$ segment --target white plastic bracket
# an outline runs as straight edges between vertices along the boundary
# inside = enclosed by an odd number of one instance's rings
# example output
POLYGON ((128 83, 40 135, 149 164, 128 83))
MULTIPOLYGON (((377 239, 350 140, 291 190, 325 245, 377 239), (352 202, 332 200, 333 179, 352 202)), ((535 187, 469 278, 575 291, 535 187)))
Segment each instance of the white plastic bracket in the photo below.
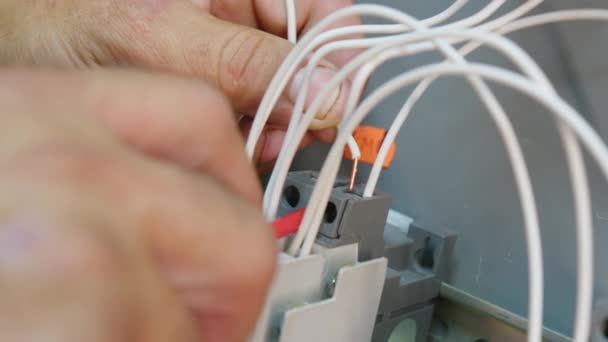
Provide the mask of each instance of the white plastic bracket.
POLYGON ((282 253, 279 259, 279 267, 263 313, 249 342, 255 342, 370 342, 384 282, 387 265, 386 259, 380 258, 365 262, 357 262, 357 245, 350 245, 331 249, 315 248, 315 254, 302 258, 294 258, 282 253))

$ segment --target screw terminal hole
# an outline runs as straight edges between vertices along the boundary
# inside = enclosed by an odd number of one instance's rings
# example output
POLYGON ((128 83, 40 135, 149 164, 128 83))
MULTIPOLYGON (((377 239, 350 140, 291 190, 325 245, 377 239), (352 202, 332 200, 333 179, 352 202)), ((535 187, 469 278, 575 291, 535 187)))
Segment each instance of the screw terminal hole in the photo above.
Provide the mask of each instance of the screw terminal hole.
POLYGON ((449 328, 448 323, 438 318, 435 318, 432 322, 431 330, 430 335, 436 340, 440 341, 444 341, 447 337, 449 333, 449 328))
POLYGON ((294 186, 289 186, 284 189, 283 193, 283 197, 286 203, 293 208, 297 207, 300 202, 300 193, 298 189, 294 186))
POLYGON ((415 254, 415 257, 420 267, 426 270, 432 270, 434 266, 434 259, 435 245, 431 241, 430 237, 426 237, 423 248, 419 249, 415 254))
POLYGON ((409 319, 405 319, 398 324, 394 329, 389 337, 388 342, 416 341, 417 333, 417 325, 415 320, 409 319))
POLYGON ((329 224, 333 223, 336 220, 337 216, 337 209, 336 205, 332 202, 329 202, 326 208, 324 216, 324 221, 329 224))

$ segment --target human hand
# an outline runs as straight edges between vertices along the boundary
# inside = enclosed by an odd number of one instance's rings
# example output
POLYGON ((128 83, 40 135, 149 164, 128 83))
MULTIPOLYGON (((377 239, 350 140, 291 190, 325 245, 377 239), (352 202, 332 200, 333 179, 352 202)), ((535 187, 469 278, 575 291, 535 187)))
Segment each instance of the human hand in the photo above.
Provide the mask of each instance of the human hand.
POLYGON ((131 72, 32 72, 15 71, 0 73, 0 101, 3 105, 0 133, 0 285, 3 294, 0 309, 0 341, 243 341, 254 324, 272 276, 276 251, 271 231, 255 208, 241 198, 258 203, 260 195, 254 172, 247 160, 228 104, 219 93, 200 81, 131 72))
MULTIPOLYGON (((12 65, 19 64, 30 64, 81 67, 127 65, 176 72, 203 78, 223 91, 227 95, 237 112, 249 115, 240 124, 246 134, 252 116, 272 77, 292 46, 285 38, 287 22, 283 0, 94 0, 90 1, 62 0, 29 1, 5 0, 0 15, 0 63, 12 65)), ((295 84, 289 86, 279 102, 256 152, 256 161, 263 162, 274 159, 283 141, 285 131, 299 87, 295 84)), ((351 0, 296 0, 299 32, 304 32, 324 17, 339 8, 351 4, 351 0)), ((327 103, 317 118, 324 118, 325 124, 317 128, 334 127, 339 120, 347 92, 339 90, 327 103)), ((311 99, 335 72, 330 66, 316 69, 311 86, 311 99)), ((352 58, 354 51, 344 51, 329 56, 326 62, 339 67, 352 58)), ((315 132, 304 140, 309 142, 313 136, 324 141, 332 141, 335 131, 330 129, 315 132)), ((340 25, 357 24, 356 18, 339 23, 340 25)))

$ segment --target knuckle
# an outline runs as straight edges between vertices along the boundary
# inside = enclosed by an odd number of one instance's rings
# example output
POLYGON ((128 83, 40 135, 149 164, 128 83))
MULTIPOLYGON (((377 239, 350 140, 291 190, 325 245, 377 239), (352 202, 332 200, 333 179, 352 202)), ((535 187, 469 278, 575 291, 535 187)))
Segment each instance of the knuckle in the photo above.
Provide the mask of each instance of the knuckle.
POLYGON ((224 159, 228 147, 237 143, 240 137, 234 112, 226 96, 217 89, 201 82, 194 86, 189 88, 189 95, 183 97, 183 114, 186 118, 176 118, 175 126, 181 126, 178 134, 166 134, 162 136, 164 140, 155 145, 162 146, 166 151, 177 152, 178 161, 184 163, 193 168, 199 168, 224 159), (189 122, 185 128, 183 122, 189 122))
POLYGON ((198 84, 191 88, 193 89, 189 98, 190 102, 190 109, 195 112, 194 118, 200 120, 199 124, 204 125, 201 127, 208 127, 210 122, 214 124, 214 129, 221 130, 236 127, 235 115, 232 106, 225 94, 218 89, 205 82, 199 81, 194 81, 198 84))
POLYGON ((263 85, 259 83, 264 80, 260 75, 260 71, 267 68, 268 59, 266 58, 267 51, 272 51, 270 38, 259 32, 253 31, 249 29, 242 29, 233 34, 227 41, 221 50, 218 80, 220 87, 227 93, 230 98, 238 98, 245 103, 250 103, 257 100, 255 91, 263 85))

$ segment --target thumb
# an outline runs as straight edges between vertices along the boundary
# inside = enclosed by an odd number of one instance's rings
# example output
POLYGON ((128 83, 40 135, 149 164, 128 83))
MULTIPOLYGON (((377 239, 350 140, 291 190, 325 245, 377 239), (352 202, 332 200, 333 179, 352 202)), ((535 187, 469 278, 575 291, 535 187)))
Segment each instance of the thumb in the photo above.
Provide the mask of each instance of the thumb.
MULTIPOLYGON (((128 62, 151 68, 160 69, 202 77, 220 89, 226 94, 237 111, 250 115, 254 113, 276 71, 292 48, 292 44, 277 36, 252 28, 235 24, 221 20, 200 9, 188 1, 173 1, 163 9, 162 14, 140 7, 141 13, 135 15, 142 20, 128 20, 129 30, 127 35, 117 35, 121 45, 118 51, 126 51, 132 59, 128 62)), ((270 119, 273 123, 283 125, 289 121, 295 100, 302 87, 303 70, 300 70, 286 89, 270 119)), ((336 126, 348 92, 337 89, 329 97, 316 118, 326 123, 319 126, 336 126)), ((336 71, 328 65, 316 68, 313 74, 306 106, 311 102, 336 71)))

